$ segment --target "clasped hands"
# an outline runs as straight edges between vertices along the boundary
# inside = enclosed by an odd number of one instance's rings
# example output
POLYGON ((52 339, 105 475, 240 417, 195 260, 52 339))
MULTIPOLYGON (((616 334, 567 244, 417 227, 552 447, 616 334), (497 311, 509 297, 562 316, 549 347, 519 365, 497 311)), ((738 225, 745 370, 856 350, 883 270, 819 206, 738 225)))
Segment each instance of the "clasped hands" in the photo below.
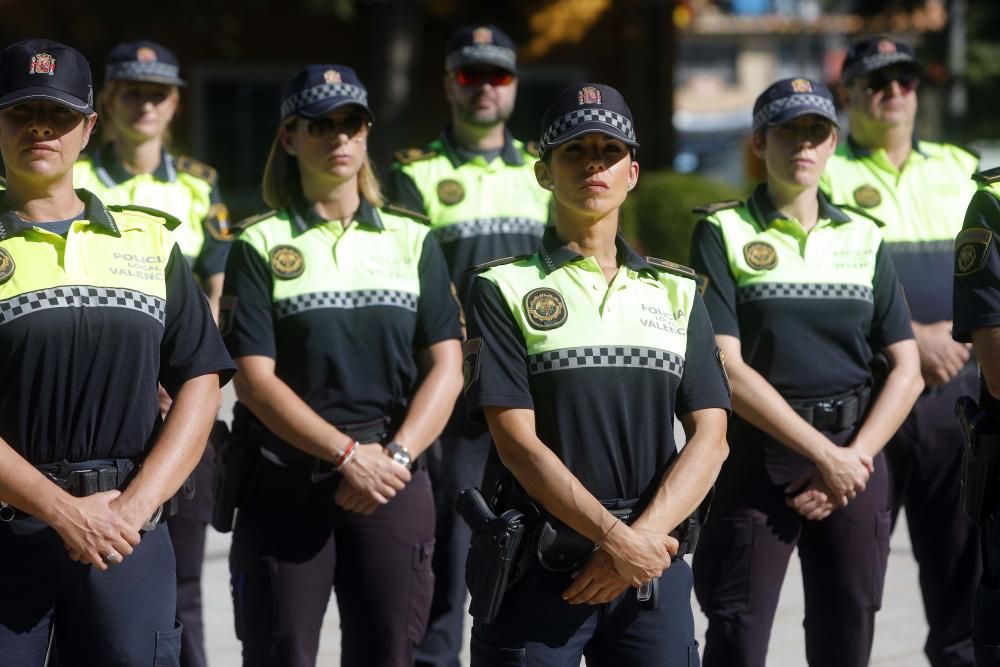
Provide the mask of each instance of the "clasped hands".
POLYGON ((366 515, 373 513, 379 506, 387 504, 411 480, 411 472, 388 456, 380 443, 367 443, 358 445, 356 454, 338 469, 342 477, 335 496, 335 501, 338 506, 345 510, 366 515))
POLYGON ((827 518, 836 508, 845 506, 864 490, 869 479, 874 470, 874 462, 872 457, 857 450, 853 447, 839 447, 832 444, 816 462, 816 467, 801 476, 786 487, 786 504, 804 517, 811 520, 821 520, 827 518))

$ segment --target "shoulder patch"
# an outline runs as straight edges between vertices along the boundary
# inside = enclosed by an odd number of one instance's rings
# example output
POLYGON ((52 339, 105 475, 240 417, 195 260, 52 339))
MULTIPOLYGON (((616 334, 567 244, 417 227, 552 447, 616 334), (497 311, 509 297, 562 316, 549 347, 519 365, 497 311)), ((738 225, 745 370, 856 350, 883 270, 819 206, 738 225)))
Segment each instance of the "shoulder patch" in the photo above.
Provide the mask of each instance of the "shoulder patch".
POLYGON ((233 236, 230 232, 229 211, 224 203, 219 202, 212 205, 204 221, 205 228, 212 237, 217 240, 223 242, 229 242, 233 240, 233 236))
POLYGON ((494 267, 512 263, 532 257, 534 255, 522 255, 520 256, 514 256, 496 259, 478 264, 468 268, 464 273, 478 273, 494 267))
POLYGON ((656 268, 676 275, 694 280, 697 280, 697 273, 692 269, 683 265, 658 258, 647 256, 645 259, 647 263, 656 268))
POLYGON ((214 185, 217 179, 217 172, 213 167, 189 157, 185 156, 178 156, 175 162, 175 166, 178 171, 192 175, 202 179, 213 185, 214 185))
POLYGON ((987 170, 974 174, 972 178, 976 181, 982 184, 987 185, 1000 181, 1000 166, 992 169, 987 170))
POLYGON ((885 226, 885 223, 880 219, 871 214, 869 211, 861 207, 849 204, 842 203, 838 203, 834 205, 840 209, 848 211, 853 214, 855 214, 870 220, 874 222, 880 228, 885 226))
POLYGON ((526 152, 534 157, 538 158, 540 155, 540 148, 539 144, 535 141, 529 141, 524 144, 524 148, 526 152))
POLYGON ((232 228, 241 231, 259 222, 271 217, 276 214, 276 210, 272 209, 246 218, 233 225, 232 228))
POLYGON ((708 204, 694 208, 691 212, 700 213, 707 215, 713 214, 719 211, 738 207, 744 203, 740 200, 728 200, 709 204, 708 204))
POLYGON ((394 154, 395 160, 401 164, 405 165, 424 160, 429 159, 438 155, 438 151, 429 150, 425 150, 418 148, 410 148, 408 149, 399 151, 394 154))
POLYGON ((181 224, 180 220, 174 216, 159 209, 136 205, 107 205, 106 208, 111 211, 136 211, 161 220, 169 230, 173 230, 181 224))
POLYGON ((384 209, 390 213, 412 218, 417 221, 423 223, 429 223, 431 219, 427 215, 402 206, 397 204, 389 203, 384 206, 384 209))

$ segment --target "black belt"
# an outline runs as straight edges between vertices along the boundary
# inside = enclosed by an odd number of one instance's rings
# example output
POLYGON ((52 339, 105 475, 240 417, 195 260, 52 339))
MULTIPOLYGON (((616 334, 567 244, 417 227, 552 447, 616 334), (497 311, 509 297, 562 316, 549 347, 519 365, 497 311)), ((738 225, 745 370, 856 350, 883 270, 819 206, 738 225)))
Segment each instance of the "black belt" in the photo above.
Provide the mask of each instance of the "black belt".
POLYGON ((871 396, 871 389, 867 384, 845 393, 821 399, 790 400, 789 403, 799 416, 819 430, 833 431, 847 429, 858 423, 863 417, 871 396))

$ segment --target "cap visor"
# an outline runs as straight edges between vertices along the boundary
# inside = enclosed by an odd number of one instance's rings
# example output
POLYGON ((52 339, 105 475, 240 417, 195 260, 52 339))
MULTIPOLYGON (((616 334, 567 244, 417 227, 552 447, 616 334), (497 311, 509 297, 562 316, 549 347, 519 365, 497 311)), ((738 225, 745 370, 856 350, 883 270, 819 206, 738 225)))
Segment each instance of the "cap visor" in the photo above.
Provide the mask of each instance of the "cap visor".
POLYGON ((182 79, 173 77, 162 77, 148 75, 144 76, 117 77, 108 79, 110 81, 133 81, 155 83, 171 86, 184 87, 188 85, 186 81, 182 79))
POLYGON ((834 126, 839 128, 839 124, 837 118, 815 108, 805 107, 798 107, 783 110, 765 124, 769 127, 778 126, 800 117, 810 115, 816 116, 822 118, 831 122, 834 126))
POLYGON ((560 145, 588 133, 599 133, 619 140, 633 148, 638 148, 640 143, 628 138, 622 132, 603 123, 595 122, 584 122, 572 128, 545 145, 545 150, 560 145))
POLYGON ((292 114, 308 119, 318 118, 327 115, 334 110, 347 105, 353 105, 366 112, 370 119, 374 122, 374 116, 371 110, 366 106, 361 104, 356 100, 352 98, 330 98, 313 103, 300 109, 292 114))
POLYGON ((864 76, 876 71, 890 67, 908 67, 918 74, 922 74, 925 68, 922 64, 910 55, 903 53, 897 53, 895 54, 886 54, 877 58, 873 56, 863 59, 851 69, 847 76, 841 78, 846 82, 850 82, 860 76, 864 76))
POLYGON ((36 86, 19 89, 0 98, 0 110, 18 103, 36 100, 44 100, 53 102, 82 113, 87 114, 95 113, 92 105, 81 99, 62 91, 47 86, 36 86))

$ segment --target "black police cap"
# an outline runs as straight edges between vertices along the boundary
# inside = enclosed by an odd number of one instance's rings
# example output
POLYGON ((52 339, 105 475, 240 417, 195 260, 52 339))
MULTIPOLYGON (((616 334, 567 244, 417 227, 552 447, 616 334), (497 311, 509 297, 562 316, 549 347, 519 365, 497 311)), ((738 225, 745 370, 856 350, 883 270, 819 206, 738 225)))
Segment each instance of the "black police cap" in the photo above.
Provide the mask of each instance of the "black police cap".
POLYGON ((833 94, 825 85, 806 78, 797 77, 778 80, 757 97, 753 109, 753 128, 755 132, 763 127, 783 124, 795 118, 805 115, 817 115, 831 121, 834 125, 838 124, 833 94))
POLYGON ((314 64, 306 67, 298 72, 289 83, 283 92, 281 106, 281 118, 285 119, 292 115, 297 115, 306 118, 317 118, 326 115, 338 107, 348 104, 354 104, 364 109, 373 120, 373 114, 368 105, 367 91, 352 68, 336 64, 314 64))
POLYGON ((131 81, 143 81, 175 86, 187 86, 187 82, 179 77, 179 64, 175 55, 164 46, 149 40, 139 40, 137 41, 120 43, 113 47, 106 60, 105 80, 110 81, 120 80, 131 81))
POLYGON ((516 45, 502 30, 492 25, 475 25, 458 28, 449 37, 446 48, 446 67, 450 70, 472 65, 487 65, 499 67, 516 75, 516 45))
POLYGON ((597 132, 619 139, 632 148, 637 148, 639 144, 636 139, 631 111, 619 91, 607 85, 596 83, 581 83, 567 88, 560 92, 553 103, 545 111, 542 118, 540 149, 543 153, 554 147, 586 133, 597 132))
POLYGON ((29 39, 9 45, 0 54, 0 109, 25 101, 36 100, 49 100, 85 114, 94 114, 92 77, 89 63, 81 53, 69 46, 47 39, 29 39))
POLYGON ((842 68, 841 81, 846 84, 859 76, 865 75, 877 70, 894 65, 904 65, 919 73, 923 68, 917 59, 911 47, 884 35, 879 35, 854 42, 848 49, 842 68))

